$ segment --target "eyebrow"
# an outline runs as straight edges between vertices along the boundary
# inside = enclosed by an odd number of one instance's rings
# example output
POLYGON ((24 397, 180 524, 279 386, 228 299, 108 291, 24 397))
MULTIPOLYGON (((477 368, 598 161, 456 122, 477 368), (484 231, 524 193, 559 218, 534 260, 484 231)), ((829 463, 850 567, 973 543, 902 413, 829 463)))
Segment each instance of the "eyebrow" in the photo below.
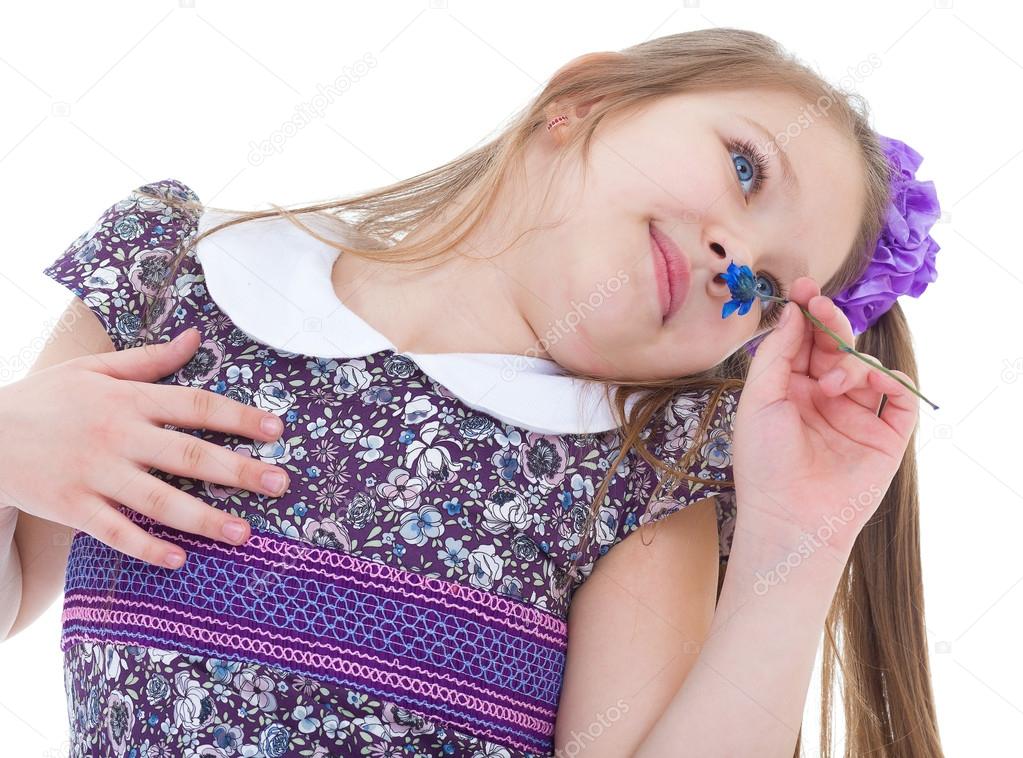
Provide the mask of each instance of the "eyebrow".
POLYGON ((781 148, 762 124, 742 114, 735 114, 748 125, 760 132, 766 142, 773 148, 771 152, 778 157, 782 170, 782 182, 781 187, 793 202, 798 199, 800 188, 799 181, 787 155, 781 148))

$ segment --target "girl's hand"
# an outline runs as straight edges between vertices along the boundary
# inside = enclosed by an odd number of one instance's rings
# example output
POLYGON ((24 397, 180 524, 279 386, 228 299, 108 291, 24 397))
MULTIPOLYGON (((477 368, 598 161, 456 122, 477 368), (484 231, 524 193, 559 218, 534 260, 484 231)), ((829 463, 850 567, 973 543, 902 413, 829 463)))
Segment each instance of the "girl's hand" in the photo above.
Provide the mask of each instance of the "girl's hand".
MULTIPOLYGON (((900 465, 918 418, 918 397, 883 372, 838 349, 837 342, 808 319, 796 306, 801 304, 849 345, 854 345, 851 324, 811 277, 801 277, 791 287, 788 319, 776 327, 757 348, 738 404, 733 435, 733 465, 737 502, 737 527, 773 544, 795 548, 809 532, 817 540, 847 554, 862 527, 878 507, 900 465), (876 416, 883 392, 888 399, 880 417, 876 416), (836 369, 843 369, 847 376, 838 379, 836 369)), ((887 366, 912 385, 907 374, 887 366)))
POLYGON ((151 469, 280 497, 290 484, 283 470, 183 432, 162 426, 215 430, 261 441, 273 441, 281 435, 281 420, 272 414, 203 389, 152 383, 175 372, 190 359, 199 345, 198 332, 192 328, 173 342, 74 358, 0 388, 0 418, 6 443, 0 455, 0 501, 35 516, 83 531, 114 548, 153 565, 180 567, 166 560, 171 553, 185 560, 182 549, 154 536, 115 509, 119 503, 174 528, 234 544, 244 543, 251 532, 248 523, 189 495, 149 473, 151 469), (261 476, 275 472, 284 476, 281 488, 264 486, 261 476), (260 425, 266 420, 278 426, 268 433, 260 425))

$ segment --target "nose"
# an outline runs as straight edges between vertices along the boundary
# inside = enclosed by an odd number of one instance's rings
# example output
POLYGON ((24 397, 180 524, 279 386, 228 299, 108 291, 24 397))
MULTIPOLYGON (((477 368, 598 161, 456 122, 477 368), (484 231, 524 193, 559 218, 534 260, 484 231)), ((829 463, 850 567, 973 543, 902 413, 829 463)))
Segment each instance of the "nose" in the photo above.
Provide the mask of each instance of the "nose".
POLYGON ((732 262, 741 266, 743 262, 727 252, 721 244, 715 242, 710 244, 713 254, 713 259, 710 266, 712 275, 708 280, 708 289, 711 296, 717 298, 721 297, 725 298, 730 297, 730 292, 724 277, 724 273, 732 262))

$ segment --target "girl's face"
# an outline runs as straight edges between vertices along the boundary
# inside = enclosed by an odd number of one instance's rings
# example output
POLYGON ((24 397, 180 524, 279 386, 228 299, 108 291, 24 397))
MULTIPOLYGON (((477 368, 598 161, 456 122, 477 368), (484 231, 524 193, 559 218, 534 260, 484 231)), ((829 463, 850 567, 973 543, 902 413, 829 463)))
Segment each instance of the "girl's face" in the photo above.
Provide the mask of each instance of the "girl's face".
POLYGON ((806 274, 822 285, 838 270, 857 233, 865 192, 862 162, 855 145, 832 129, 820 108, 788 93, 751 90, 677 95, 662 98, 625 117, 601 122, 594 135, 585 183, 579 165, 566 159, 558 169, 554 164, 562 150, 557 130, 573 128, 576 113, 568 111, 569 125, 542 131, 526 156, 527 192, 521 195, 521 205, 537 224, 554 224, 523 243, 512 267, 521 289, 520 307, 530 326, 545 343, 546 352, 563 367, 609 378, 654 379, 680 376, 711 368, 771 325, 771 312, 781 306, 755 304, 748 314, 721 317, 722 307, 731 297, 721 277, 730 262, 749 266, 768 292, 785 296, 793 280, 806 274), (672 295, 673 312, 664 319, 665 291, 657 276, 662 260, 652 244, 651 226, 674 242, 686 260, 689 284, 672 295), (796 186, 785 187, 782 154, 787 158, 796 186), (759 122, 781 147, 772 146, 767 136, 747 120, 759 122), (551 182, 546 207, 538 209, 547 184, 551 182))

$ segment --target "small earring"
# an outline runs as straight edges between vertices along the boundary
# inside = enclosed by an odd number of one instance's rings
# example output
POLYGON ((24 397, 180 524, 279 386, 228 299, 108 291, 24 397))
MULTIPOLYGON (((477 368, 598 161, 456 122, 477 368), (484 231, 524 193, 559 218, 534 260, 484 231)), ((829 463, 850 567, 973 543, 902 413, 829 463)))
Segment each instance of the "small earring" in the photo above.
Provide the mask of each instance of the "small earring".
POLYGON ((547 130, 551 131, 552 128, 568 121, 568 117, 565 115, 559 115, 551 119, 550 119, 547 125, 547 130))

